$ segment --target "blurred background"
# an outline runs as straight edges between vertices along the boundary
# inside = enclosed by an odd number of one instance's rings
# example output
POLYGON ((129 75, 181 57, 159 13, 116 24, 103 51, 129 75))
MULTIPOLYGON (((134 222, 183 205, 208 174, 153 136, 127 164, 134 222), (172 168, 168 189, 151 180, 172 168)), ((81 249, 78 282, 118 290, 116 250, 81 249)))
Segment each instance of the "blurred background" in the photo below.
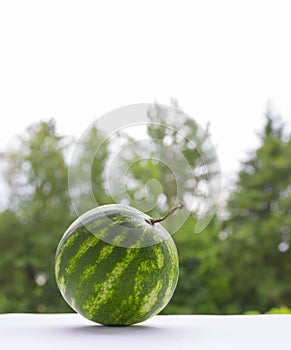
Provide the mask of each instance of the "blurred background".
MULTIPOLYGON (((68 172, 72 150, 78 138, 95 118, 113 109, 129 104, 156 101, 168 105, 171 96, 177 97, 182 107, 193 119, 181 124, 179 114, 169 117, 161 104, 148 114, 150 123, 145 131, 148 138, 159 139, 166 145, 170 144, 181 152, 196 171, 195 183, 184 184, 186 192, 210 181, 215 172, 205 174, 197 149, 176 134, 155 127, 155 123, 168 123, 183 130, 187 137, 202 147, 205 139, 198 131, 198 122, 215 144, 222 171, 222 195, 219 209, 205 230, 198 234, 192 233, 198 216, 194 207, 183 226, 174 236, 180 256, 180 278, 174 297, 163 313, 174 314, 195 314, 288 313, 291 306, 291 260, 290 241, 291 219, 291 103, 290 94, 291 66, 289 4, 285 1, 246 1, 240 4, 229 1, 214 2, 164 1, 159 2, 109 1, 101 5, 93 1, 51 1, 46 3, 13 1, 0 3, 0 119, 0 312, 71 312, 57 289, 54 276, 54 256, 57 244, 67 227, 76 218, 68 191, 68 172)), ((112 203, 104 172, 118 143, 130 142, 134 136, 127 133, 117 134, 113 143, 106 143, 97 157, 93 157, 95 140, 104 136, 93 124, 86 136, 75 170, 81 174, 92 170, 92 183, 96 200, 101 204, 112 203), (88 159, 94 158, 92 168, 88 167, 88 159)), ((163 185, 163 204, 148 214, 159 217, 173 205, 176 192, 175 180, 167 166, 150 160, 139 161, 140 148, 125 157, 122 162, 135 165, 130 168, 131 185, 127 191, 133 199, 142 199, 148 179, 158 179, 163 185)), ((213 154, 203 159, 211 167, 213 154)), ((161 193, 152 189, 152 195, 157 198, 161 193)), ((179 107, 177 101, 172 100, 172 106, 179 107)))

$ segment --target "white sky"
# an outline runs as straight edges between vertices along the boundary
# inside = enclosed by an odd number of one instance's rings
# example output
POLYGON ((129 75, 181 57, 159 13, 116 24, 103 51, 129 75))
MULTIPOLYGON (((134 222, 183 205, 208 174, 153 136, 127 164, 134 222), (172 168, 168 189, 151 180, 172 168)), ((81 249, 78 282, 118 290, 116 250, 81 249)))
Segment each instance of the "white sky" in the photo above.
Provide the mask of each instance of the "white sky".
POLYGON ((291 3, 287 1, 180 1, 109 1, 54 1, 17 1, 0 1, 0 148, 7 146, 15 134, 22 132, 27 125, 40 119, 56 118, 60 133, 78 135, 97 117, 113 109, 133 103, 157 101, 168 105, 171 97, 176 97, 186 113, 192 115, 202 127, 210 120, 213 142, 217 145, 222 168, 225 175, 233 173, 238 167, 238 160, 244 158, 246 150, 251 149, 257 145, 256 133, 262 127, 263 115, 269 100, 275 108, 291 126, 291 3))

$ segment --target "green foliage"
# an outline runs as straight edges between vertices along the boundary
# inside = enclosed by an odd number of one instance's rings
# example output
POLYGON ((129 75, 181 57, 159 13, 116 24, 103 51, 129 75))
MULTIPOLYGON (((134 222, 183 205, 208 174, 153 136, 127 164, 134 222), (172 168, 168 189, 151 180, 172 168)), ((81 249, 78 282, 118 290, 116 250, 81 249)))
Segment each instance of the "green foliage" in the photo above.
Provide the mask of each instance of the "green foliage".
MULTIPOLYGON (((126 203, 144 210, 148 207, 155 207, 148 213, 153 217, 159 217, 179 201, 183 201, 186 205, 185 211, 189 217, 173 236, 179 252, 180 268, 180 276, 174 298, 162 313, 220 313, 219 309, 215 303, 225 289, 226 283, 220 269, 212 269, 217 265, 216 260, 217 256, 216 245, 219 241, 217 224, 213 221, 203 233, 196 234, 194 229, 197 222, 200 206, 206 196, 202 187, 217 176, 217 167, 215 155, 208 143, 209 134, 208 130, 203 131, 194 120, 188 117, 179 109, 177 104, 174 100, 171 108, 155 104, 148 112, 149 123, 146 132, 148 139, 153 142, 145 143, 134 143, 134 147, 127 148, 125 152, 118 153, 118 157, 124 169, 128 169, 127 174, 129 187, 128 192, 131 199, 126 203), (180 181, 180 192, 177 188, 177 181, 180 181), (194 200, 198 203, 194 208, 192 205, 194 200), (189 169, 185 168, 185 164, 190 165, 189 169), (152 203, 160 203, 156 206, 152 203)), ((183 219, 184 211, 177 211, 174 215, 162 223, 172 233, 183 219)), ((133 137, 124 133, 119 136, 125 140, 123 144, 129 144, 134 141, 133 137)))
POLYGON ((96 206, 96 203, 102 205, 111 203, 111 199, 105 190, 105 179, 104 170, 109 157, 108 142, 103 142, 104 137, 101 131, 99 130, 93 125, 88 129, 86 133, 78 143, 77 145, 78 151, 77 157, 70 162, 70 183, 71 197, 76 205, 77 204, 79 212, 77 213, 83 213, 96 206))
MULTIPOLYGON (((196 123, 177 110, 169 114, 169 109, 156 105, 148 114, 150 122, 146 131, 149 140, 159 140, 148 155, 148 145, 141 143, 119 154, 118 162, 127 169, 127 192, 131 198, 121 197, 121 202, 143 209, 158 201, 158 205, 149 214, 156 218, 161 216, 179 200, 183 200, 190 215, 173 237, 177 245, 180 262, 180 276, 177 288, 172 300, 163 313, 181 314, 200 313, 224 314, 245 313, 290 313, 291 287, 290 281, 291 269, 290 261, 291 193, 291 140, 280 123, 268 114, 265 127, 260 136, 261 145, 242 165, 235 187, 223 209, 223 220, 215 216, 205 230, 198 234, 194 231, 200 206, 192 207, 188 205, 193 199, 192 195, 201 200, 205 197, 203 186, 216 176, 217 170, 214 152, 208 152, 207 143, 208 130, 203 134, 196 123), (164 158, 174 161, 170 151, 164 152, 168 146, 180 152, 195 171, 192 175, 178 162, 176 167, 183 175, 182 196, 177 198, 177 188, 173 169, 153 158, 155 154, 163 154, 164 158), (204 150, 203 161, 196 148, 204 150), (208 165, 208 175, 204 170, 208 165)), ((55 124, 53 120, 32 125, 13 147, 1 155, 3 167, 2 174, 6 181, 9 191, 9 201, 6 209, 0 212, 0 236, 1 244, 0 267, 0 312, 64 312, 69 311, 57 289, 54 276, 54 257, 56 246, 67 227, 75 218, 68 191, 68 165, 65 158, 68 142, 56 132, 55 124)), ((87 186, 88 173, 92 174, 91 181, 95 200, 100 204, 107 204, 113 201, 109 192, 105 172, 115 150, 133 140, 133 136, 120 132, 115 140, 104 143, 96 155, 96 146, 103 138, 101 131, 92 126, 79 149, 79 155, 70 168, 72 174, 76 176, 76 182, 71 195, 78 200, 79 210, 92 209, 87 186)), ((178 210, 164 225, 171 231, 183 215, 178 210)), ((117 169, 114 180, 116 185, 121 181, 117 169)))
MULTIPOLYGON (((291 309, 285 306, 280 306, 282 307, 277 307, 273 308, 265 313, 266 314, 291 314, 291 309)), ((253 315, 260 314, 260 312, 256 310, 250 310, 243 313, 246 315, 253 315)))
POLYGON ((0 261, 0 311, 5 312, 29 312, 63 311, 68 309, 59 296, 54 277, 54 257, 56 244, 72 219, 70 204, 67 188, 67 167, 63 158, 64 140, 56 134, 54 121, 36 123, 29 128, 16 147, 5 154, 6 169, 5 176, 10 189, 10 195, 9 208, 0 214, 0 234, 1 246, 3 250, 0 261))
POLYGON ((266 313, 268 314, 291 314, 291 309, 285 306, 283 306, 279 307, 273 308, 266 313))
POLYGON ((243 313, 246 315, 256 315, 260 314, 260 312, 255 310, 250 310, 243 313))
POLYGON ((261 145, 249 160, 243 163, 238 179, 236 189, 229 200, 228 207, 229 218, 223 222, 223 235, 224 241, 221 249, 220 260, 225 259, 232 269, 224 269, 231 288, 231 293, 227 303, 223 308, 223 312, 242 312, 253 309, 264 312, 277 305, 290 305, 291 288, 290 281, 291 266, 290 264, 291 252, 289 248, 290 240, 291 214, 290 216, 291 200, 290 180, 291 176, 291 139, 284 134, 282 125, 275 125, 276 121, 267 115, 266 125, 261 137, 261 145))
POLYGON ((213 221, 204 232, 198 234, 193 232, 196 220, 192 215, 179 231, 173 236, 176 243, 179 255, 180 265, 180 275, 177 288, 172 300, 163 313, 170 314, 181 313, 186 314, 219 313, 219 310, 216 305, 216 299, 220 294, 224 292, 224 281, 220 270, 216 263, 217 259, 216 245, 218 243, 217 227, 213 221), (218 267, 214 269, 214 265, 218 267))

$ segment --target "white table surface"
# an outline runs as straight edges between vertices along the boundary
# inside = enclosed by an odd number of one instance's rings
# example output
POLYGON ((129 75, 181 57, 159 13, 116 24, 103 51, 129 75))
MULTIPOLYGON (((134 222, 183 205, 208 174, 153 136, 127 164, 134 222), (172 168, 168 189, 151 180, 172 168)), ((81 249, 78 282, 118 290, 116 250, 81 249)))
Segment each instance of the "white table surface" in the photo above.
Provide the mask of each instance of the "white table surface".
POLYGON ((105 327, 91 322, 76 314, 1 314, 0 319, 0 350, 21 349, 53 350, 64 349, 73 350, 77 349, 128 350, 132 349, 139 350, 145 349, 150 350, 169 350, 173 349, 214 350, 225 349, 237 350, 241 349, 248 350, 272 349, 285 350, 291 350, 291 315, 262 315, 240 316, 157 316, 138 325, 127 327, 105 327))

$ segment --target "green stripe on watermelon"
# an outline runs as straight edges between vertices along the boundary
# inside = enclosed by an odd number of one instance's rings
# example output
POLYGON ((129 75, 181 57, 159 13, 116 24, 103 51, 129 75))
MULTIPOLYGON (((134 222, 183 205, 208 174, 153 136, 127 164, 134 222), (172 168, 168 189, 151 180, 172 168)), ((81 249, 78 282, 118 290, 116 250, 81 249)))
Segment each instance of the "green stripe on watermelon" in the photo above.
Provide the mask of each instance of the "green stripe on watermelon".
POLYGON ((94 236, 90 236, 84 241, 83 241, 78 250, 76 254, 71 258, 67 267, 66 268, 66 273, 67 275, 71 275, 77 265, 79 260, 84 256, 89 249, 95 247, 100 241, 100 239, 99 239, 94 236))
POLYGON ((115 248, 116 247, 112 245, 110 246, 103 246, 98 257, 94 263, 94 264, 87 267, 85 269, 81 277, 81 282, 86 281, 84 280, 88 279, 95 274, 97 270, 99 265, 101 264, 103 260, 107 259, 112 253, 115 248))

